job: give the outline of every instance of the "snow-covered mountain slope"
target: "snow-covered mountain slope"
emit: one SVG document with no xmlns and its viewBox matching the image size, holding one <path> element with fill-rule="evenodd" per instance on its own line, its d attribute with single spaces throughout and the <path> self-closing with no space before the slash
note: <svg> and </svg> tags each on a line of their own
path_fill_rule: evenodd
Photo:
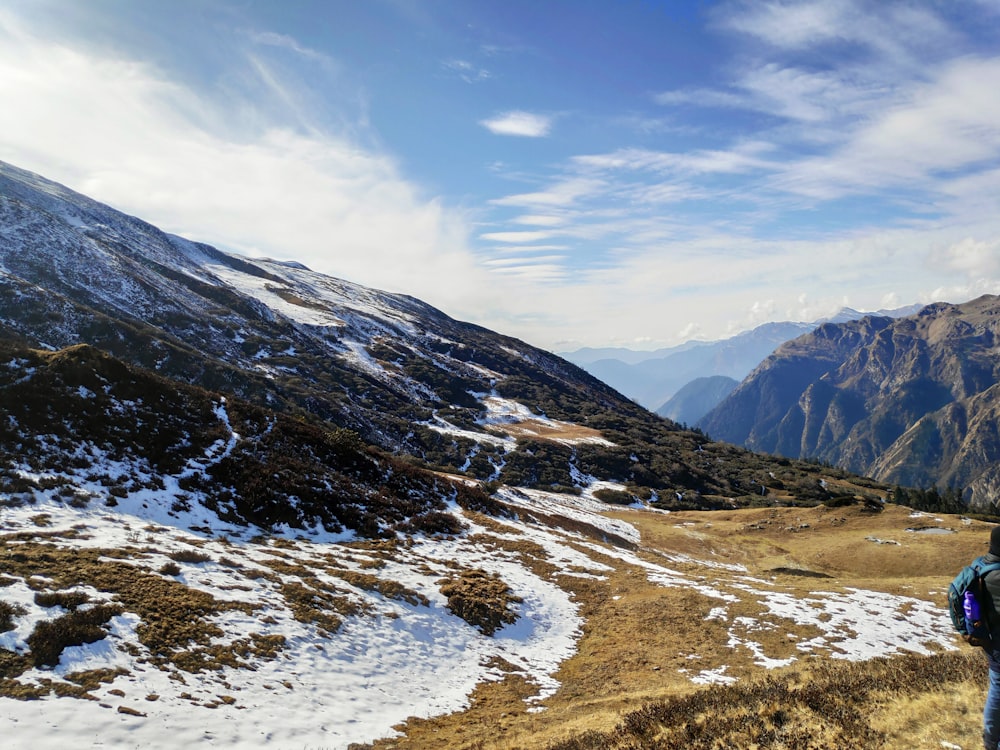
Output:
<svg viewBox="0 0 1000 750">
<path fill-rule="evenodd" d="M 380 292 L 316 273 L 296 264 L 242 258 L 174 236 L 30 173 L 0 162 L 0 332 L 36 348 L 56 350 L 82 342 L 165 376 L 321 425 L 349 428 L 380 448 L 476 480 L 549 488 L 573 488 L 578 474 L 633 487 L 635 496 L 692 507 L 717 507 L 759 494 L 759 485 L 767 483 L 758 459 L 722 446 L 711 463 L 699 455 L 705 439 L 643 409 L 567 361 L 516 340 L 454 319 L 413 298 Z M 782 480 L 789 493 L 812 497 L 815 483 L 809 466 Z M 518 418 L 495 423 L 496 403 Z"/>
<path fill-rule="evenodd" d="M 244 259 L 178 238 L 14 167 L 0 164 L 0 328 L 38 347 L 57 348 L 84 342 L 170 377 L 238 395 L 276 409 L 306 411 L 355 430 L 385 448 L 424 457 L 453 468 L 468 462 L 472 441 L 458 443 L 427 426 L 443 420 L 468 429 L 483 413 L 482 399 L 498 389 L 512 391 L 525 380 L 535 384 L 530 409 L 541 415 L 543 396 L 554 418 L 581 417 L 584 403 L 590 415 L 614 412 L 646 417 L 640 409 L 564 360 L 520 342 L 453 319 L 414 298 L 384 293 L 315 273 L 297 264 Z"/>
</svg>

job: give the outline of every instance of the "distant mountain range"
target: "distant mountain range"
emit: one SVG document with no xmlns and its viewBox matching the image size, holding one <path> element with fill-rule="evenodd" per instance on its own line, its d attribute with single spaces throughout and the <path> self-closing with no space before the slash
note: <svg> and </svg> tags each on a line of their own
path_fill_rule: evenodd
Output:
<svg viewBox="0 0 1000 750">
<path fill-rule="evenodd" d="M 859 319 L 869 314 L 888 315 L 898 317 L 916 312 L 921 306 L 913 305 L 893 310 L 882 310 L 877 313 L 864 313 L 845 307 L 834 317 L 814 322 L 778 322 L 768 323 L 726 339 L 715 341 L 690 341 L 680 345 L 646 352 L 617 348 L 596 349 L 590 348 L 560 354 L 564 357 L 643 406 L 672 419 L 677 412 L 688 417 L 679 421 L 692 423 L 709 411 L 698 412 L 702 406 L 715 406 L 702 398 L 695 404 L 680 407 L 677 402 L 668 403 L 685 385 L 699 378 L 721 376 L 740 382 L 769 354 L 782 344 L 827 322 L 836 323 Z"/>
<path fill-rule="evenodd" d="M 898 319 L 874 316 L 843 324 L 827 324 L 778 348 L 698 425 L 715 438 L 745 445 L 754 450 L 794 457 L 813 457 L 886 482 L 919 487 L 958 487 L 969 506 L 987 508 L 995 505 L 1000 478 L 1000 297 L 986 296 L 963 304 L 936 303 L 923 308 L 919 313 Z"/>
</svg>

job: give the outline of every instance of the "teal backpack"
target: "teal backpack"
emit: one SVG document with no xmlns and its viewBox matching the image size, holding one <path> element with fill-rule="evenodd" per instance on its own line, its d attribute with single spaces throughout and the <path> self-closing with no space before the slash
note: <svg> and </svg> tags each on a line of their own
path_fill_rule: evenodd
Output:
<svg viewBox="0 0 1000 750">
<path fill-rule="evenodd" d="M 954 627 L 970 644 L 978 646 L 991 646 L 990 629 L 983 611 L 985 607 L 993 608 L 987 593 L 984 580 L 986 574 L 995 570 L 1000 570 L 1000 562 L 986 563 L 983 557 L 979 557 L 961 570 L 951 583 L 948 592 L 949 613 Z"/>
</svg>

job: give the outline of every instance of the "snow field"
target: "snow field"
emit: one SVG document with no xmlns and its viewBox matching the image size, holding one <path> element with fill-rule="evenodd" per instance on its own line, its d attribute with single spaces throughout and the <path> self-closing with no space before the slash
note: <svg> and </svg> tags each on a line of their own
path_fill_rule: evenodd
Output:
<svg viewBox="0 0 1000 750">
<path fill-rule="evenodd" d="M 55 669 L 33 669 L 20 677 L 21 682 L 58 681 L 80 670 L 120 669 L 118 678 L 91 691 L 97 701 L 50 697 L 32 702 L 0 698 L 0 732 L 31 748 L 53 748 L 65 744 L 69 731 L 79 747 L 150 748 L 179 746 L 243 748 L 342 747 L 395 734 L 393 727 L 411 716 L 431 716 L 462 710 L 478 682 L 501 679 L 500 658 L 538 687 L 529 710 L 540 710 L 560 686 L 553 675 L 575 653 L 583 624 L 577 605 L 559 582 L 566 576 L 602 578 L 613 570 L 607 559 L 638 570 L 657 586 L 690 588 L 717 601 L 705 618 L 725 624 L 730 653 L 749 653 L 752 661 L 768 669 L 792 663 L 798 656 L 772 657 L 757 634 L 804 623 L 816 627 L 821 635 L 795 642 L 795 652 L 858 660 L 909 650 L 920 653 L 954 648 L 947 615 L 924 600 L 852 589 L 798 594 L 775 582 L 752 577 L 740 566 L 665 552 L 643 551 L 637 528 L 602 514 L 604 506 L 591 497 L 506 489 L 501 497 L 524 515 L 481 526 L 455 506 L 470 530 L 457 538 L 417 538 L 382 549 L 316 530 L 306 538 L 253 538 L 252 531 L 222 524 L 196 505 L 180 517 L 165 512 L 163 490 L 124 499 L 116 509 L 67 507 L 51 497 L 2 512 L 0 534 L 37 529 L 39 516 L 45 516 L 46 541 L 57 546 L 142 549 L 129 563 L 154 573 L 180 553 L 197 552 L 205 561 L 181 563 L 177 581 L 224 601 L 247 602 L 254 611 L 224 611 L 211 620 L 224 631 L 223 646 L 255 634 L 286 639 L 276 658 L 250 657 L 246 668 L 225 667 L 193 675 L 144 663 L 146 652 L 138 636 L 139 616 L 128 611 L 110 620 L 108 637 L 96 643 L 67 649 Z M 488 637 L 449 612 L 438 582 L 456 570 L 478 568 L 499 575 L 523 601 L 515 606 L 521 619 Z M 340 630 L 326 638 L 314 624 L 297 621 L 281 591 L 281 584 L 303 582 L 298 571 L 309 569 L 319 584 L 358 605 L 358 613 L 344 617 Z M 22 649 L 36 622 L 59 615 L 61 609 L 37 606 L 32 589 L 21 579 L 2 589 L 4 598 L 25 609 L 14 630 L 0 635 L 0 648 Z M 528 522 L 530 512 L 567 517 L 634 546 L 630 549 L 597 542 L 593 538 Z M 531 570 L 519 554 L 503 548 L 503 542 L 533 542 L 558 571 L 548 579 Z M 680 673 L 696 685 L 733 682 L 728 663 Z M 406 596 L 386 596 L 338 571 L 365 575 L 402 585 Z M 732 616 L 730 608 L 739 602 L 754 604 L 760 614 Z M 107 601 L 110 596 L 81 585 L 93 602 Z M 79 536 L 63 539 L 57 534 L 72 530 Z M 216 457 L 227 447 L 220 442 L 212 452 Z M 207 530 L 194 533 L 184 523 Z"/>
</svg>

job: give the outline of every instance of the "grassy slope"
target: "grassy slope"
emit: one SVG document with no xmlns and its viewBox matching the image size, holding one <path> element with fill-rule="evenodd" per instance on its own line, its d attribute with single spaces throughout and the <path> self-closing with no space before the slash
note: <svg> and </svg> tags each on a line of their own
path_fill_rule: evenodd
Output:
<svg viewBox="0 0 1000 750">
<path fill-rule="evenodd" d="M 728 646 L 724 623 L 703 619 L 718 602 L 688 588 L 664 588 L 650 583 L 642 572 L 621 564 L 606 580 L 581 580 L 574 586 L 588 620 L 578 653 L 557 674 L 562 686 L 539 713 L 528 713 L 522 700 L 525 690 L 519 678 L 481 687 L 469 711 L 429 720 L 412 720 L 402 727 L 406 737 L 374 743 L 376 748 L 451 748 L 471 750 L 511 750 L 515 748 L 773 747 L 941 748 L 943 740 L 965 748 L 978 747 L 985 676 L 981 658 L 968 647 L 931 656 L 901 655 L 873 662 L 855 662 L 803 655 L 787 667 L 769 671 L 755 665 L 748 649 Z M 805 597 L 816 590 L 862 587 L 926 599 L 944 606 L 946 585 L 962 563 L 985 550 L 989 526 L 952 516 L 915 518 L 907 508 L 892 506 L 876 515 L 854 508 L 770 509 L 664 515 L 623 511 L 618 515 L 641 528 L 646 556 L 660 550 L 745 565 L 753 577 L 772 578 Z M 811 638 L 814 628 L 782 621 L 782 627 L 755 632 L 755 638 L 773 659 L 797 654 L 788 632 Z M 687 677 L 694 667 L 728 665 L 727 675 L 740 678 L 733 686 L 695 686 Z M 761 614 L 751 597 L 733 606 L 732 616 Z M 927 525 L 951 528 L 952 534 L 919 534 L 905 529 Z M 900 542 L 879 544 L 869 538 Z M 806 571 L 832 578 L 804 575 Z"/>
</svg>

